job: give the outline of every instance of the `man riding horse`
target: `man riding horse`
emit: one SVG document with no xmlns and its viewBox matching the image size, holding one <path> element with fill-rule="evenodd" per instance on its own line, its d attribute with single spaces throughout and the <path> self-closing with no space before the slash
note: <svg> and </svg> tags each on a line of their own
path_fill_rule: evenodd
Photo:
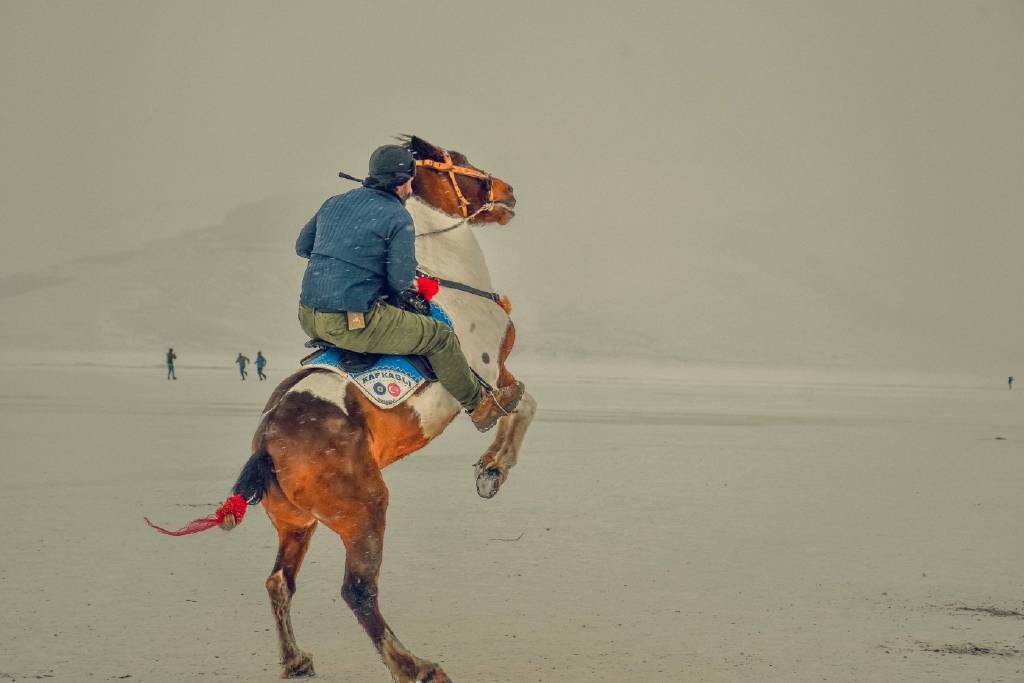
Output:
<svg viewBox="0 0 1024 683">
<path fill-rule="evenodd" d="M 296 254 L 309 260 L 302 282 L 299 311 L 300 326 L 312 338 L 325 340 L 341 348 L 361 353 L 427 356 L 440 383 L 461 403 L 479 432 L 487 431 L 503 416 L 515 410 L 525 390 L 521 382 L 495 390 L 482 383 L 469 367 L 453 329 L 432 317 L 391 305 L 387 300 L 389 294 L 424 310 L 430 309 L 417 289 L 414 224 L 404 202 L 412 193 L 412 182 L 416 169 L 414 157 L 406 148 L 387 144 L 374 151 L 369 160 L 369 173 L 360 188 L 329 198 L 302 229 L 296 243 Z"/>
</svg>

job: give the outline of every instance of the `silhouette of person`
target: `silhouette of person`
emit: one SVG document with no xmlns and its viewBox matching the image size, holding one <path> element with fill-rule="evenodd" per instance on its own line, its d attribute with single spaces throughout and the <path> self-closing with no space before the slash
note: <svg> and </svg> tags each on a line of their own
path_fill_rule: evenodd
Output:
<svg viewBox="0 0 1024 683">
<path fill-rule="evenodd" d="M 1008 380 L 1008 387 L 1011 391 L 1012 390 L 1014 381 L 1014 377 L 1009 375 Z"/>
<path fill-rule="evenodd" d="M 174 361 L 177 357 L 172 347 L 169 349 L 166 355 L 166 363 L 168 372 L 167 375 L 167 379 L 171 379 L 176 380 L 174 365 Z"/>
<path fill-rule="evenodd" d="M 239 364 L 239 368 L 242 382 L 247 378 L 246 368 L 250 360 L 247 356 L 245 356 L 240 352 L 234 363 Z"/>
<path fill-rule="evenodd" d="M 262 381 L 268 378 L 265 376 L 263 369 L 267 363 L 267 359 L 263 356 L 261 351 L 258 351 L 255 361 L 256 369 L 257 367 L 258 379 Z"/>
</svg>

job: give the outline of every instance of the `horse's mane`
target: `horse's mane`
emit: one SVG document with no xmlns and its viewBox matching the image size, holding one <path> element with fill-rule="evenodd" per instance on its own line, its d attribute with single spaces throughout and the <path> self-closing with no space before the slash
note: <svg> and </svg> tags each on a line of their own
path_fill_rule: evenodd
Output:
<svg viewBox="0 0 1024 683">
<path fill-rule="evenodd" d="M 443 161 L 443 157 L 439 152 L 439 148 L 423 139 L 411 134 L 404 134 L 395 137 L 397 141 L 418 160 L 423 160 L 427 159 L 435 161 Z M 471 165 L 466 156 L 460 152 L 453 150 L 448 150 L 449 154 L 454 162 L 459 165 L 463 165 L 467 166 Z"/>
</svg>

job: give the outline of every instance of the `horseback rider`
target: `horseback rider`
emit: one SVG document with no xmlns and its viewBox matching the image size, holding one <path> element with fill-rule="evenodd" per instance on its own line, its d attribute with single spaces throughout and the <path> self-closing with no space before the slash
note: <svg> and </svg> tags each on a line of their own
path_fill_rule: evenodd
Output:
<svg viewBox="0 0 1024 683">
<path fill-rule="evenodd" d="M 355 352 L 426 356 L 441 384 L 460 402 L 479 431 L 487 431 L 504 415 L 515 409 L 525 390 L 521 383 L 490 391 L 469 367 L 453 329 L 434 318 L 397 307 L 384 300 L 390 294 L 422 311 L 429 311 L 429 305 L 416 289 L 415 231 L 412 217 L 403 205 L 412 194 L 412 181 L 417 167 L 412 153 L 402 146 L 386 145 L 375 150 L 369 160 L 369 171 L 360 188 L 329 198 L 302 229 L 296 243 L 296 254 L 309 260 L 302 283 L 299 311 L 300 326 L 308 335 Z"/>
</svg>

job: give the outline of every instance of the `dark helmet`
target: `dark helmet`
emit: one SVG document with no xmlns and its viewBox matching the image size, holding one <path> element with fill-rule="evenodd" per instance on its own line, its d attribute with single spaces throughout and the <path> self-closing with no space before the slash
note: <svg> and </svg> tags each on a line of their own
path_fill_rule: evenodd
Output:
<svg viewBox="0 0 1024 683">
<path fill-rule="evenodd" d="M 370 157 L 369 162 L 368 174 L 364 181 L 364 185 L 375 189 L 390 190 L 403 184 L 415 175 L 415 160 L 411 152 L 402 146 L 394 145 L 385 145 L 376 149 Z"/>
</svg>

